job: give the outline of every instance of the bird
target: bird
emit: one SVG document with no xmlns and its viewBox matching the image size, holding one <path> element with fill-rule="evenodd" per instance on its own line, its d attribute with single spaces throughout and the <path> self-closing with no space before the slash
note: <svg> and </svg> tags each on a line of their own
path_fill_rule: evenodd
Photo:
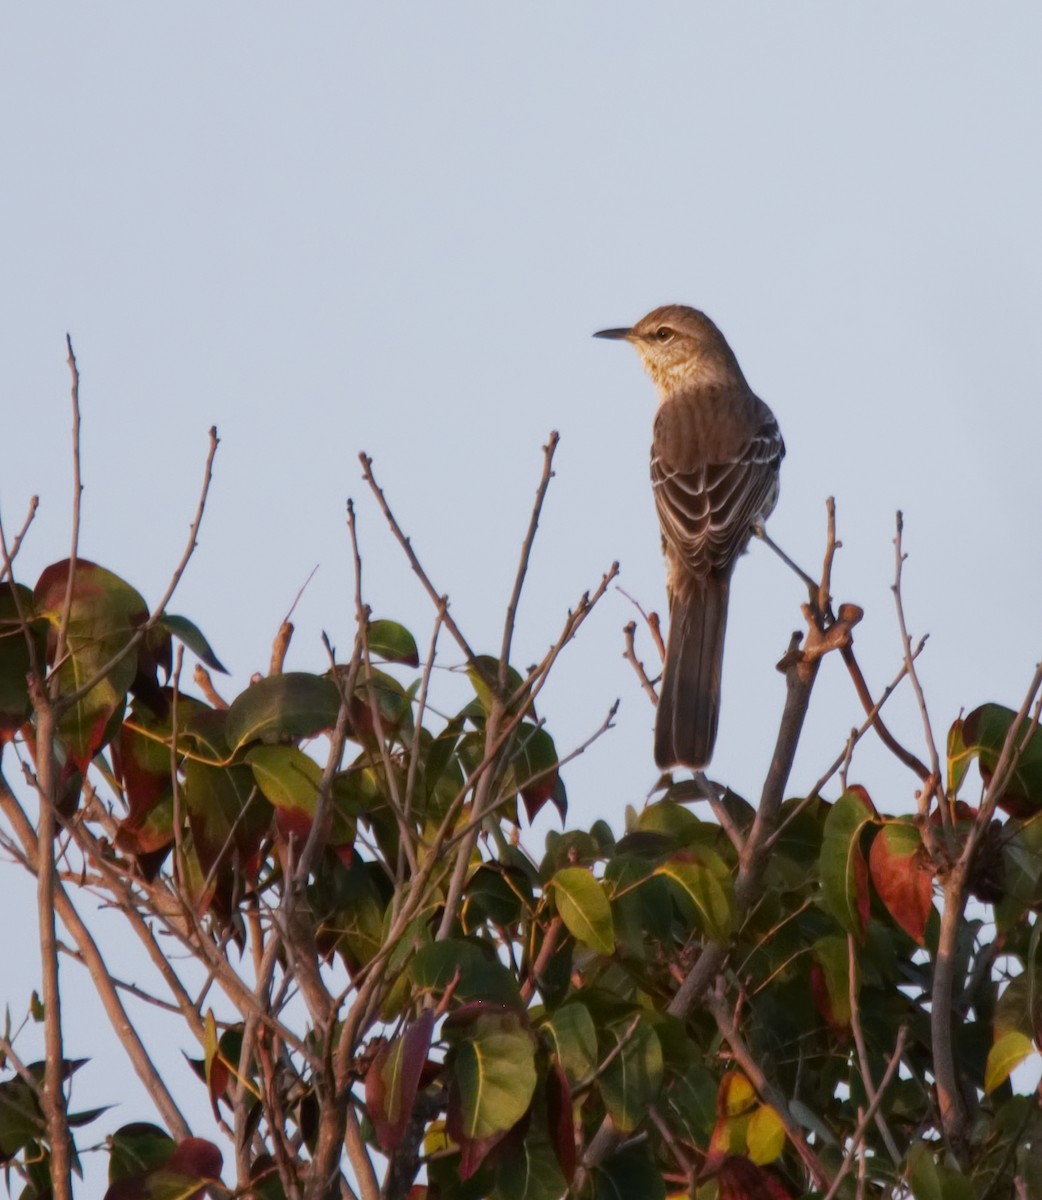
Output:
<svg viewBox="0 0 1042 1200">
<path fill-rule="evenodd" d="M 635 347 L 659 395 L 651 452 L 651 479 L 667 569 L 669 628 L 655 724 L 654 755 L 658 769 L 704 769 L 711 760 L 718 728 L 723 653 L 731 575 L 756 528 L 761 528 L 778 501 L 780 465 L 786 451 L 777 420 L 769 407 L 751 389 L 725 336 L 704 312 L 684 305 L 666 305 L 652 311 L 631 327 L 599 330 L 594 337 L 625 340 Z"/>
</svg>

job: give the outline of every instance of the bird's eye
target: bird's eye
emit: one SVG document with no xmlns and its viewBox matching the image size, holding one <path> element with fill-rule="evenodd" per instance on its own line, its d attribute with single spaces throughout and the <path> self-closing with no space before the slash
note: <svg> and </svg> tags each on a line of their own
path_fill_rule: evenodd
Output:
<svg viewBox="0 0 1042 1200">
<path fill-rule="evenodd" d="M 654 337 L 661 343 L 666 343 L 673 339 L 674 335 L 674 331 L 668 327 L 663 326 L 657 329 Z"/>
</svg>

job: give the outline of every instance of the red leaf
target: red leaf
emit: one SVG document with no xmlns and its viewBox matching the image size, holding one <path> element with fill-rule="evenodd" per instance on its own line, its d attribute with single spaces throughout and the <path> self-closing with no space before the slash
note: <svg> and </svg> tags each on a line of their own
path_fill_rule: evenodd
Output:
<svg viewBox="0 0 1042 1200">
<path fill-rule="evenodd" d="M 446 1115 L 446 1132 L 460 1150 L 459 1176 L 461 1181 L 469 1179 L 479 1168 L 487 1155 L 495 1147 L 506 1137 L 509 1130 L 499 1131 L 483 1139 L 470 1139 L 463 1133 L 462 1116 L 462 1103 L 458 1086 L 454 1081 L 450 1087 Z"/>
<path fill-rule="evenodd" d="M 426 1009 L 406 1030 L 404 1034 L 384 1044 L 377 1053 L 366 1075 L 365 1084 L 367 1106 L 381 1149 L 390 1154 L 400 1143 L 411 1117 L 421 1076 L 427 1061 L 434 1025 L 434 1010 Z"/>
<path fill-rule="evenodd" d="M 811 993 L 815 1006 L 822 1017 L 833 1031 L 838 1034 L 847 1032 L 848 1025 L 837 1018 L 832 1007 L 830 995 L 823 968 L 818 962 L 812 962 L 810 970 Z"/>
<path fill-rule="evenodd" d="M 165 1165 L 168 1170 L 182 1172 L 187 1175 L 214 1180 L 219 1179 L 223 1163 L 223 1157 L 218 1147 L 206 1139 L 191 1137 L 179 1142 Z"/>
<path fill-rule="evenodd" d="M 576 1150 L 571 1091 L 566 1075 L 560 1063 L 555 1058 L 550 1065 L 546 1080 L 546 1099 L 549 1133 L 554 1150 L 566 1181 L 570 1184 L 574 1176 L 576 1165 Z"/>
<path fill-rule="evenodd" d="M 924 945 L 927 921 L 932 910 L 933 890 L 933 874 L 927 862 L 918 831 L 908 823 L 887 822 L 872 841 L 869 858 L 872 881 L 881 900 L 897 924 L 920 945 Z"/>
<path fill-rule="evenodd" d="M 739 1156 L 730 1156 L 724 1160 L 718 1175 L 718 1200 L 793 1200 L 792 1195 L 775 1177 L 746 1158 Z"/>
</svg>

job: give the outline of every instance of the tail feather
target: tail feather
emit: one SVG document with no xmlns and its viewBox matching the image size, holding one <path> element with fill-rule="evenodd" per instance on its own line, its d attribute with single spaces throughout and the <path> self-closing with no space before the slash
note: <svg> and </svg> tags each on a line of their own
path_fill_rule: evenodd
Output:
<svg viewBox="0 0 1042 1200">
<path fill-rule="evenodd" d="M 681 766 L 696 770 L 704 768 L 711 759 L 718 723 L 723 653 L 730 579 L 711 577 L 693 582 L 673 595 L 669 634 L 655 727 L 655 760 L 660 769 Z"/>
</svg>

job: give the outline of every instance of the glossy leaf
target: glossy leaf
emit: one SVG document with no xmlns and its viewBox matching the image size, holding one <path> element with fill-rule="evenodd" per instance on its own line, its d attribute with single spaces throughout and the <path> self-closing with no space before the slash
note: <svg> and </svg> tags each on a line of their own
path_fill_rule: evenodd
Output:
<svg viewBox="0 0 1042 1200">
<path fill-rule="evenodd" d="M 666 1189 L 661 1172 L 653 1161 L 646 1147 L 638 1145 L 620 1151 L 608 1158 L 598 1166 L 593 1177 L 593 1200 L 665 1200 Z"/>
<path fill-rule="evenodd" d="M 851 966 L 848 942 L 846 936 L 830 935 L 818 940 L 813 947 L 813 961 L 811 973 L 812 994 L 819 1012 L 834 1030 L 840 1031 L 849 1029 L 852 1015 L 850 996 L 850 973 Z"/>
<path fill-rule="evenodd" d="M 864 938 L 869 912 L 868 871 L 860 846 L 861 833 L 875 817 L 865 799 L 852 789 L 840 797 L 832 807 L 826 819 L 820 861 L 820 868 L 824 906 L 846 931 L 853 934 L 860 940 Z"/>
<path fill-rule="evenodd" d="M 491 711 L 493 696 L 493 687 L 498 686 L 499 660 L 489 655 L 477 655 L 474 666 L 468 667 L 467 674 L 475 691 L 481 711 L 486 715 Z M 505 700 L 516 694 L 523 685 L 522 676 L 512 667 L 508 667 Z"/>
<path fill-rule="evenodd" d="M 103 677 L 63 715 L 57 728 L 73 762 L 82 771 L 115 730 L 110 721 L 121 708 L 138 671 L 139 651 L 127 648 L 137 629 L 148 619 L 148 608 L 142 596 L 121 578 L 85 559 L 76 561 L 63 662 L 55 667 L 61 694 L 66 696 L 78 691 L 107 668 Z M 51 627 L 49 653 L 56 649 L 57 634 L 63 619 L 69 569 L 68 559 L 44 569 L 34 590 L 34 609 Z M 114 662 L 122 650 L 127 652 Z"/>
<path fill-rule="evenodd" d="M 597 1032 L 588 1008 L 579 1001 L 572 1001 L 557 1009 L 548 1021 L 545 1027 L 552 1038 L 558 1059 L 572 1085 L 577 1085 L 594 1071 L 598 1063 Z"/>
<path fill-rule="evenodd" d="M 770 1163 L 780 1157 L 785 1147 L 786 1138 L 784 1125 L 778 1111 L 769 1105 L 761 1105 L 750 1116 L 747 1128 L 747 1138 L 748 1154 L 751 1161 L 758 1165 Z"/>
<path fill-rule="evenodd" d="M 342 957 L 349 971 L 353 972 L 368 963 L 383 945 L 385 912 L 389 899 L 386 889 L 386 880 L 378 864 L 365 861 L 355 854 L 346 862 L 330 849 L 319 861 L 308 896 L 316 925 L 316 943 L 321 954 L 328 958 L 334 951 Z M 408 949 L 409 942 L 403 939 L 403 948 Z"/>
<path fill-rule="evenodd" d="M 927 861 L 918 829 L 910 822 L 886 821 L 873 839 L 869 856 L 869 865 L 872 882 L 879 896 L 896 923 L 920 945 L 925 945 L 925 932 L 933 901 L 933 875 Z"/>
<path fill-rule="evenodd" d="M 567 1190 L 568 1180 L 563 1172 L 553 1147 L 548 1139 L 530 1135 L 517 1141 L 495 1166 L 496 1200 L 559 1200 Z"/>
<path fill-rule="evenodd" d="M 559 782 L 558 769 L 558 757 L 553 739 L 545 729 L 523 722 L 517 733 L 518 748 L 511 764 L 511 772 L 514 784 L 520 792 L 529 821 L 533 821 L 547 801 L 554 799 Z"/>
<path fill-rule="evenodd" d="M 0 741 L 20 728 L 28 718 L 32 708 L 28 693 L 27 678 L 32 666 L 32 656 L 18 611 L 30 622 L 29 629 L 39 671 L 43 673 L 46 660 L 46 623 L 34 619 L 34 604 L 32 591 L 22 585 L 11 585 L 5 581 L 0 586 Z"/>
<path fill-rule="evenodd" d="M 413 635 L 403 626 L 391 620 L 374 620 L 369 622 L 366 631 L 367 642 L 370 655 L 391 662 L 404 664 L 415 668 L 419 666 L 419 655 L 417 645 Z"/>
<path fill-rule="evenodd" d="M 617 1127 L 624 1132 L 632 1132 L 645 1119 L 649 1105 L 656 1102 L 663 1083 L 663 1061 L 661 1044 L 653 1026 L 642 1016 L 637 1016 L 635 1027 L 632 1021 L 624 1027 L 614 1027 L 611 1032 L 620 1050 L 608 1065 L 599 1080 L 601 1096 Z"/>
<path fill-rule="evenodd" d="M 717 940 L 726 940 L 733 931 L 735 920 L 734 899 L 729 877 L 724 873 L 713 870 L 697 861 L 682 859 L 678 856 L 661 865 L 656 873 L 670 880 L 677 885 L 693 904 L 699 925 L 706 935 Z"/>
<path fill-rule="evenodd" d="M 256 745 L 243 756 L 256 783 L 267 800 L 276 810 L 276 817 L 284 837 L 294 834 L 301 846 L 309 834 L 316 811 L 323 770 L 313 759 L 294 746 Z M 350 846 L 354 841 L 354 823 L 335 802 L 328 807 L 324 833 L 326 842 L 333 846 Z"/>
<path fill-rule="evenodd" d="M 1035 1051 L 1032 1040 L 1024 1034 L 1016 1030 L 1011 1030 L 999 1035 L 989 1051 L 985 1071 L 984 1090 L 990 1093 L 1006 1081 L 1014 1070 Z"/>
<path fill-rule="evenodd" d="M 172 614 L 164 613 L 159 619 L 157 624 L 179 640 L 209 668 L 223 674 L 228 674 L 227 670 L 218 659 L 208 641 L 195 624 L 185 617 Z"/>
<path fill-rule="evenodd" d="M 1012 931 L 1028 909 L 1038 907 L 1042 901 L 1042 822 L 1036 819 L 1021 823 L 1013 820 L 1007 822 L 1000 840 L 1001 894 L 995 903 L 994 910 L 996 925 L 1003 934 Z"/>
<path fill-rule="evenodd" d="M 459 1001 L 484 1000 L 520 1006 L 520 997 L 515 979 L 499 961 L 485 953 L 476 943 L 459 939 L 446 939 L 421 949 L 410 963 L 409 973 L 415 988 L 440 994 L 458 977 L 453 994 Z"/>
<path fill-rule="evenodd" d="M 742 1072 L 735 1070 L 729 1070 L 721 1077 L 717 1097 L 717 1111 L 720 1116 L 733 1117 L 749 1113 L 758 1103 L 757 1095 L 752 1085 Z"/>
<path fill-rule="evenodd" d="M 610 905 L 601 884 L 587 869 L 580 867 L 566 867 L 556 872 L 552 880 L 554 897 L 558 912 L 570 933 L 579 941 L 597 953 L 609 955 L 614 951 L 614 929 Z"/>
<path fill-rule="evenodd" d="M 253 741 L 276 741 L 282 738 L 307 738 L 335 727 L 340 707 L 340 696 L 335 683 L 329 678 L 301 672 L 293 672 L 261 679 L 252 684 L 231 703 L 227 715 L 226 735 L 231 753 Z"/>
<path fill-rule="evenodd" d="M 219 1184 L 222 1164 L 222 1152 L 212 1143 L 202 1138 L 187 1138 L 177 1143 L 170 1141 L 168 1154 L 162 1162 L 136 1171 L 130 1170 L 111 1183 L 103 1200 L 201 1200 L 212 1185 Z M 140 1144 L 143 1138 L 134 1139 Z"/>
<path fill-rule="evenodd" d="M 980 771 L 986 783 L 990 783 L 1008 733 L 1017 715 L 1013 710 L 997 704 L 986 704 L 972 711 L 963 721 L 961 733 L 962 755 L 977 758 Z M 1025 819 L 1042 811 L 1042 730 L 1036 728 L 1031 734 L 998 800 L 998 805 L 1009 814 Z M 1030 722 L 1026 721 L 1019 732 L 1021 740 L 1028 733 Z"/>
<path fill-rule="evenodd" d="M 108 1177 L 110 1184 L 126 1178 L 141 1174 L 166 1162 L 175 1147 L 175 1141 L 159 1127 L 145 1122 L 135 1122 L 123 1126 L 109 1137 L 110 1152 Z"/>
<path fill-rule="evenodd" d="M 514 1011 L 482 1012 L 474 1020 L 458 1026 L 446 1022 L 444 1033 L 451 1046 L 450 1062 L 454 1088 L 450 1106 L 458 1106 L 459 1126 L 467 1139 L 483 1139 L 510 1129 L 528 1109 L 536 1086 L 535 1042 L 521 1015 Z"/>
</svg>

